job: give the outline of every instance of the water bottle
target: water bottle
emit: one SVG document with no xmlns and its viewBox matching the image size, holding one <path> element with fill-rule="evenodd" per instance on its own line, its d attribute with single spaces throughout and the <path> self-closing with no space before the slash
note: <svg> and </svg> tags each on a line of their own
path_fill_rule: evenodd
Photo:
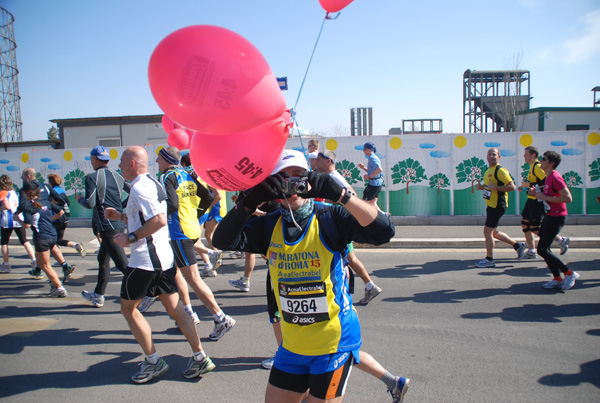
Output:
<svg viewBox="0 0 600 403">
<path fill-rule="evenodd" d="M 550 210 L 550 206 L 548 202 L 547 201 L 543 201 L 544 208 L 545 212 L 548 212 Z M 536 193 L 541 191 L 538 185 L 537 184 L 535 185 Z M 538 202 L 543 202 L 540 200 L 538 200 Z"/>
</svg>

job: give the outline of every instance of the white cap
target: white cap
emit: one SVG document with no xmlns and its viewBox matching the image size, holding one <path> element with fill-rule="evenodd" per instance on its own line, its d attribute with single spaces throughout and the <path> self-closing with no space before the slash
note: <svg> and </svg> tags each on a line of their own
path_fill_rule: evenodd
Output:
<svg viewBox="0 0 600 403">
<path fill-rule="evenodd" d="M 295 150 L 289 150 L 285 149 L 282 154 L 279 161 L 274 169 L 271 174 L 275 174 L 278 173 L 284 169 L 290 167 L 299 167 L 308 170 L 308 165 L 305 157 L 303 153 Z"/>
<path fill-rule="evenodd" d="M 317 159 L 318 155 L 318 152 L 311 152 L 310 154 L 309 152 L 308 158 L 311 159 Z"/>
</svg>

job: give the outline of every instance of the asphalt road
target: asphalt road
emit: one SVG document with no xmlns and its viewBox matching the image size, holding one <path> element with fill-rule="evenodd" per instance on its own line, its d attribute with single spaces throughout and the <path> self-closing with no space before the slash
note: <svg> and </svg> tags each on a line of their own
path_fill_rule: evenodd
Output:
<svg viewBox="0 0 600 403">
<path fill-rule="evenodd" d="M 483 256 L 484 249 L 358 249 L 357 254 L 384 292 L 367 306 L 356 306 L 362 324 L 363 348 L 381 362 L 390 372 L 413 379 L 405 402 L 599 402 L 600 390 L 600 258 L 598 249 L 572 248 L 564 257 L 565 262 L 582 276 L 571 291 L 543 290 L 540 285 L 551 278 L 542 260 L 518 262 L 507 247 L 496 252 L 497 268 L 479 269 L 473 264 Z M 212 328 L 212 317 L 194 296 L 192 301 L 202 321 L 197 327 L 205 349 L 218 367 L 201 379 L 185 380 L 181 375 L 190 354 L 189 346 L 157 302 L 147 314 L 158 350 L 172 367 L 157 381 L 137 386 L 130 381 L 142 354 L 119 311 L 118 295 L 121 275 L 114 269 L 104 308 L 96 309 L 80 297 L 81 290 L 94 288 L 97 269 L 93 253 L 82 259 L 70 252 L 67 259 L 78 265 L 64 299 L 47 298 L 48 282 L 27 277 L 28 263 L 23 257 L 12 258 L 13 274 L 0 274 L 0 398 L 7 402 L 93 402 L 108 401 L 147 402 L 262 402 L 269 372 L 259 366 L 260 361 L 270 356 L 276 347 L 266 312 L 264 292 L 265 266 L 260 263 L 253 274 L 250 293 L 241 293 L 227 284 L 243 271 L 243 261 L 227 259 L 216 278 L 206 279 L 225 312 L 238 320 L 235 328 L 217 343 L 206 339 Z M 354 368 L 345 402 L 391 402 L 382 382 Z M 362 283 L 358 278 L 355 302 L 362 297 Z M 22 253 L 21 246 L 10 246 L 16 255 Z"/>
</svg>

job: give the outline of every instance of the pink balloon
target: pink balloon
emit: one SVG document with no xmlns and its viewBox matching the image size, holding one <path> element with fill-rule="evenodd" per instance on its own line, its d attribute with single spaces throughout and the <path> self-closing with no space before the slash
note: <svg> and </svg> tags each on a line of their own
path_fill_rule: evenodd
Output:
<svg viewBox="0 0 600 403">
<path fill-rule="evenodd" d="M 183 127 L 168 116 L 166 115 L 167 114 L 163 115 L 162 120 L 161 122 L 164 130 L 169 134 L 175 129 L 179 129 L 183 128 Z"/>
<path fill-rule="evenodd" d="M 179 129 L 174 129 L 168 134 L 167 141 L 169 145 L 178 148 L 179 150 L 188 149 L 190 142 L 190 137 L 188 133 L 184 129 L 178 128 Z"/>
<path fill-rule="evenodd" d="M 285 112 L 282 116 L 244 132 L 235 134 L 219 135 L 196 133 L 191 140 L 190 151 L 192 165 L 199 176 L 208 184 L 216 188 L 229 191 L 235 191 L 247 189 L 256 185 L 268 177 L 278 162 L 289 135 L 289 113 Z"/>
<path fill-rule="evenodd" d="M 186 127 L 203 133 L 216 134 L 238 133 L 280 117 L 286 108 L 285 99 L 267 62 L 262 55 L 248 40 L 236 33 L 224 28 L 208 25 L 196 25 L 180 29 L 170 34 L 157 45 L 150 59 L 148 73 L 151 91 L 159 107 L 170 117 Z"/>
<path fill-rule="evenodd" d="M 327 11 L 332 13 L 340 11 L 353 1 L 354 0 L 319 0 L 319 2 L 323 8 Z"/>
</svg>

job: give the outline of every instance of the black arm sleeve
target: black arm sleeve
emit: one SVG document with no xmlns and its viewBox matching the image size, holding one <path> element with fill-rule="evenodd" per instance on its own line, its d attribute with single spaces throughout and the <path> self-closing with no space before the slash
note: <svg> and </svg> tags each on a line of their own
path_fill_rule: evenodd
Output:
<svg viewBox="0 0 600 403">
<path fill-rule="evenodd" d="M 199 213 L 198 211 L 199 218 L 206 211 L 214 199 L 214 197 L 208 189 L 200 183 L 194 178 L 197 185 L 197 196 L 201 198 L 200 203 L 198 207 Z"/>
<path fill-rule="evenodd" d="M 346 245 L 352 241 L 365 244 L 380 245 L 388 242 L 395 236 L 395 227 L 384 213 L 379 212 L 377 217 L 372 223 L 363 228 L 354 217 L 344 208 L 340 206 L 332 206 L 332 218 L 338 230 L 339 235 Z"/>
<path fill-rule="evenodd" d="M 255 253 L 266 254 L 268 249 L 271 234 L 265 234 L 265 230 L 266 216 L 256 217 L 250 220 L 253 217 L 251 212 L 246 212 L 244 207 L 241 203 L 237 203 L 235 207 L 223 218 L 217 227 L 213 236 L 213 245 L 218 248 L 224 250 L 234 250 Z"/>
<path fill-rule="evenodd" d="M 178 184 L 177 179 L 175 175 L 168 175 L 164 181 L 164 186 L 167 196 L 166 202 L 167 204 L 167 215 L 173 214 L 178 210 L 179 206 L 179 200 L 176 191 Z"/>
</svg>

